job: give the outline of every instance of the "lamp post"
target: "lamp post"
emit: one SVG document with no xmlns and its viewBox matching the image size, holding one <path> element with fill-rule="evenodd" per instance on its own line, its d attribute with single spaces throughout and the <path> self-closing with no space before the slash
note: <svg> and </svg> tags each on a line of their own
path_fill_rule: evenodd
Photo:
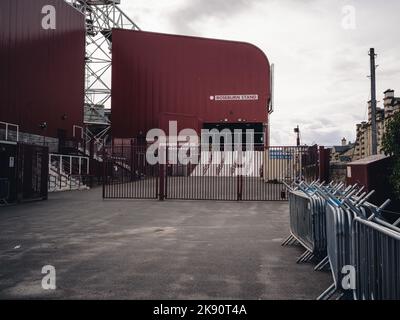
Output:
<svg viewBox="0 0 400 320">
<path fill-rule="evenodd" d="M 297 135 L 297 140 L 296 145 L 299 147 L 301 143 L 300 140 L 300 129 L 298 125 L 294 130 L 294 133 L 298 134 Z"/>
</svg>

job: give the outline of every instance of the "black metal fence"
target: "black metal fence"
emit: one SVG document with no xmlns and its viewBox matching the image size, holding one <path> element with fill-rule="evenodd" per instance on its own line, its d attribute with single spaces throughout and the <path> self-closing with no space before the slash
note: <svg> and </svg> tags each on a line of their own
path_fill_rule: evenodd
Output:
<svg viewBox="0 0 400 320">
<path fill-rule="evenodd" d="M 18 173 L 17 186 L 17 196 L 19 201 L 38 200 L 45 200 L 48 196 L 48 177 L 49 169 L 48 165 L 49 159 L 49 153 L 47 147 L 19 143 L 18 146 L 17 163 L 18 161 L 17 169 Z"/>
<path fill-rule="evenodd" d="M 7 205 L 8 203 L 9 198 L 10 194 L 10 184 L 8 179 L 4 178 L 0 178 L 0 205 Z"/>
<path fill-rule="evenodd" d="M 9 203 L 15 202 L 17 197 L 16 192 L 17 170 L 17 148 L 16 144 L 5 144 L 0 143 L 0 171 L 1 187 L 0 203 L 4 204 Z"/>
<path fill-rule="evenodd" d="M 157 165 L 151 165 L 146 159 L 146 152 L 147 148 L 143 146 L 118 145 L 113 147 L 111 153 L 105 157 L 103 172 L 103 198 L 108 199 L 156 199 L 160 197 L 159 182 L 163 175 L 160 172 L 163 166 Z"/>
<path fill-rule="evenodd" d="M 318 174 L 318 149 L 314 147 L 280 147 L 256 148 L 252 150 L 241 149 L 234 151 L 188 148 L 188 150 L 174 147 L 166 147 L 161 150 L 165 156 L 165 162 L 152 164 L 147 157 L 148 147 L 125 144 L 111 146 L 104 162 L 103 197 L 107 199 L 155 199 L 245 201 L 280 201 L 289 199 L 286 184 L 302 180 L 314 180 Z M 182 155 L 189 160 L 181 161 Z M 154 154 L 160 158 L 162 154 Z"/>
<path fill-rule="evenodd" d="M 0 202 L 6 202 L 10 203 L 41 199 L 47 199 L 48 169 L 48 148 L 40 146 L 24 144 L 23 143 L 13 144 L 0 144 L 0 179 L 2 179 Z M 7 198 L 4 199 L 4 195 L 7 191 Z"/>
</svg>

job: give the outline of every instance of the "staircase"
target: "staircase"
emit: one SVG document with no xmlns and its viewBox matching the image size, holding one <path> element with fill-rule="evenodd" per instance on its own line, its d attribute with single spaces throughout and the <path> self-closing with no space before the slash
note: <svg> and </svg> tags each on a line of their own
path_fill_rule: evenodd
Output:
<svg viewBox="0 0 400 320">
<path fill-rule="evenodd" d="M 240 156 L 237 151 L 217 152 L 210 152 L 206 151 L 201 153 L 201 161 L 193 171 L 192 170 L 191 176 L 209 177 L 234 177 L 239 174 L 248 177 L 262 177 L 261 173 L 263 169 L 263 152 L 255 151 L 245 152 Z M 242 163 L 238 162 L 239 157 L 242 157 Z"/>
<path fill-rule="evenodd" d="M 48 192 L 59 192 L 77 190 L 86 190 L 90 189 L 86 183 L 89 176 L 89 158 L 85 157 L 55 154 L 49 154 L 49 165 L 48 188 Z"/>
<path fill-rule="evenodd" d="M 53 167 L 49 169 L 49 177 L 48 192 L 60 192 L 78 190 L 88 190 L 90 189 L 86 184 L 85 186 L 84 180 L 82 176 L 70 176 L 55 172 L 56 168 Z"/>
<path fill-rule="evenodd" d="M 78 151 L 83 155 L 90 157 L 99 162 L 103 162 L 103 154 L 106 143 L 109 138 L 109 133 L 110 127 L 108 127 L 96 134 L 92 133 L 87 127 L 83 132 L 83 137 L 82 137 L 85 142 L 84 144 L 78 147 Z M 91 149 L 93 146 L 93 154 L 91 154 Z"/>
</svg>

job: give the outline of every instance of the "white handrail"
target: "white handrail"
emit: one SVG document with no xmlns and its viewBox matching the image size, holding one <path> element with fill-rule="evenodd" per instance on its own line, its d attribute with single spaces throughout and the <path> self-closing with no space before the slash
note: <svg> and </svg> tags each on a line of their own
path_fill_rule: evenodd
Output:
<svg viewBox="0 0 400 320">
<path fill-rule="evenodd" d="M 73 174 L 73 160 L 77 158 L 79 166 L 78 171 L 79 175 L 89 175 L 90 173 L 90 162 L 89 157 L 77 156 L 70 155 L 54 154 L 49 154 L 49 166 L 50 168 L 52 164 L 52 160 L 55 159 L 58 163 L 58 168 L 57 168 L 60 173 L 63 171 L 63 163 L 65 159 L 69 159 L 69 174 Z M 84 169 L 83 167 L 83 163 L 86 162 L 86 165 Z"/>
<path fill-rule="evenodd" d="M 19 125 L 18 125 L 11 123 L 0 121 L 0 125 L 4 125 L 5 127 L 5 141 L 9 141 L 8 139 L 9 127 L 15 127 L 17 129 L 16 132 L 16 142 L 19 142 Z"/>
</svg>

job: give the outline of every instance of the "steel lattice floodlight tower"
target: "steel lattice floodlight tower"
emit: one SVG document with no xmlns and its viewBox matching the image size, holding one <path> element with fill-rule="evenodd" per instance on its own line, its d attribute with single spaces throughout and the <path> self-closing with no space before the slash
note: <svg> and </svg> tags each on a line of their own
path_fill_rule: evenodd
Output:
<svg viewBox="0 0 400 320">
<path fill-rule="evenodd" d="M 86 54 L 85 58 L 86 64 L 85 112 L 85 124 L 105 124 L 109 122 L 104 115 L 104 108 L 109 108 L 111 103 L 111 60 L 112 28 L 118 28 L 134 30 L 139 30 L 138 26 L 119 8 L 120 0 L 64 0 L 68 3 L 83 13 L 86 18 Z"/>
<path fill-rule="evenodd" d="M 90 105 L 97 105 L 106 106 L 109 102 L 111 93 L 110 78 L 109 72 L 111 71 L 111 56 L 112 28 L 118 28 L 134 30 L 139 30 L 138 26 L 119 8 L 120 0 L 64 0 L 86 15 L 86 77 L 87 81 L 86 88 L 86 103 Z"/>
</svg>

